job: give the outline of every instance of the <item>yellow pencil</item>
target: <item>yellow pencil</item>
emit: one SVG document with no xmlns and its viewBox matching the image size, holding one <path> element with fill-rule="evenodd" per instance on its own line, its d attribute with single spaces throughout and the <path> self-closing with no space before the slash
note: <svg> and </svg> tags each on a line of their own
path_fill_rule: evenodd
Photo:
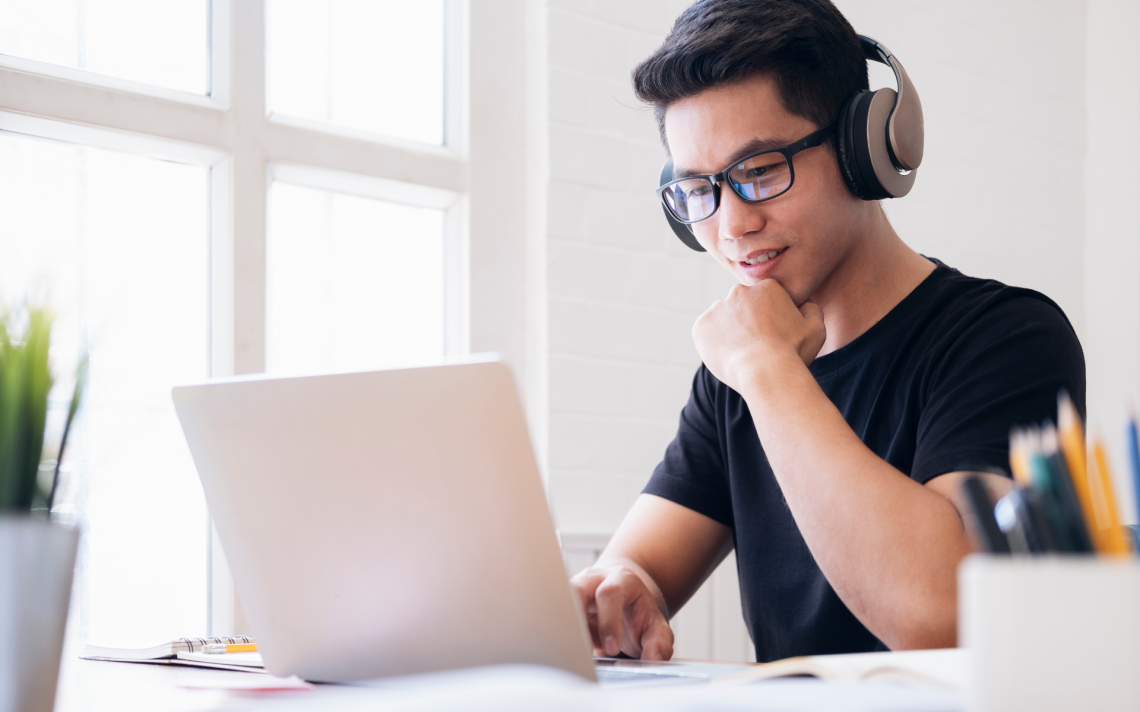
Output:
<svg viewBox="0 0 1140 712">
<path fill-rule="evenodd" d="M 1027 444 L 1028 433 L 1015 427 L 1010 434 L 1010 452 L 1009 457 L 1011 470 L 1016 481 L 1023 487 L 1029 487 L 1031 483 L 1031 475 Z"/>
<path fill-rule="evenodd" d="M 1094 496 L 1094 507 L 1097 513 L 1097 527 L 1105 547 L 1105 553 L 1112 555 L 1125 555 L 1131 553 L 1131 548 L 1125 538 L 1121 527 L 1105 451 L 1102 443 L 1098 439 L 1093 448 L 1096 478 L 1090 477 L 1091 492 Z"/>
<path fill-rule="evenodd" d="M 202 653 L 213 654 L 240 653 L 258 652 L 257 645 L 253 643 L 249 643 L 229 644 L 219 643 L 217 644 L 208 644 L 202 647 Z"/>
<path fill-rule="evenodd" d="M 1067 393 L 1062 392 L 1058 399 L 1058 441 L 1083 515 L 1095 548 L 1098 553 L 1107 553 L 1106 547 L 1097 525 L 1095 512 L 1093 507 L 1087 471 L 1086 447 L 1082 423 L 1073 403 Z"/>
</svg>

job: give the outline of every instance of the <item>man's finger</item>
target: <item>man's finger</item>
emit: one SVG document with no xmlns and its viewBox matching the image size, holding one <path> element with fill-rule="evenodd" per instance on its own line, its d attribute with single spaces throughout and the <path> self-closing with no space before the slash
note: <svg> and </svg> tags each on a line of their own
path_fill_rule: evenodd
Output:
<svg viewBox="0 0 1140 712">
<path fill-rule="evenodd" d="M 800 355 L 805 364 L 810 365 L 818 355 L 826 339 L 826 327 L 823 317 L 822 309 L 815 303 L 810 301 L 804 303 L 800 308 L 801 313 L 804 317 L 809 329 L 805 339 L 800 346 Z"/>
<path fill-rule="evenodd" d="M 578 597 L 584 617 L 587 623 L 593 646 L 597 650 L 601 648 L 601 640 L 598 633 L 595 597 L 597 587 L 606 578 L 602 572 L 588 569 L 574 576 L 571 580 L 571 584 Z"/>
<path fill-rule="evenodd" d="M 663 616 L 648 626 L 642 636 L 641 645 L 642 649 L 641 660 L 671 660 L 673 653 L 674 634 Z"/>
<path fill-rule="evenodd" d="M 808 301 L 799 307 L 801 313 L 805 319 L 815 322 L 823 322 L 823 313 L 821 308 L 818 304 Z"/>
<path fill-rule="evenodd" d="M 594 598 L 597 609 L 597 622 L 601 648 L 609 658 L 615 656 L 621 651 L 621 642 L 623 638 L 623 617 L 627 596 L 628 583 L 626 574 L 620 572 L 606 578 L 596 589 Z"/>
</svg>

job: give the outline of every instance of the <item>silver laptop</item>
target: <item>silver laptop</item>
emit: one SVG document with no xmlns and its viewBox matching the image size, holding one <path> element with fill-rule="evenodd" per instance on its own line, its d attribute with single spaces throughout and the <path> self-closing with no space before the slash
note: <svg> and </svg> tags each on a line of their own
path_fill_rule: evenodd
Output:
<svg viewBox="0 0 1140 712">
<path fill-rule="evenodd" d="M 510 372 L 504 364 L 492 360 L 422 368 L 291 378 L 235 378 L 173 389 L 174 402 L 240 597 L 268 673 L 337 683 L 489 664 L 528 663 L 561 668 L 591 680 L 596 679 L 585 623 L 569 586 L 543 488 Z M 637 670 L 657 675 L 673 671 L 671 665 Z M 701 674 L 677 669 L 675 674 L 688 678 Z"/>
</svg>

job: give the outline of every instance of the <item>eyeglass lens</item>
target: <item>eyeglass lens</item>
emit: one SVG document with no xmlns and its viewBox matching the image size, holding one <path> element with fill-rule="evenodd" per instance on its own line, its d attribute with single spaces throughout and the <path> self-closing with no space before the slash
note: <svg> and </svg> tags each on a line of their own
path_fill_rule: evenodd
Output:
<svg viewBox="0 0 1140 712">
<path fill-rule="evenodd" d="M 733 166 L 728 172 L 728 179 L 737 194 L 749 201 L 761 201 L 778 196 L 790 188 L 792 180 L 791 169 L 783 153 L 773 152 L 751 157 Z M 695 222 L 709 217 L 716 211 L 718 202 L 715 188 L 709 180 L 701 178 L 678 181 L 662 192 L 665 201 L 672 212 L 682 221 Z"/>
<path fill-rule="evenodd" d="M 790 166 L 782 153 L 767 153 L 751 157 L 733 167 L 728 173 L 728 177 L 736 192 L 747 200 L 758 201 L 774 197 L 790 188 L 792 175 Z"/>
<path fill-rule="evenodd" d="M 689 179 L 672 184 L 662 193 L 670 210 L 682 221 L 691 222 L 702 220 L 715 212 L 717 204 L 716 191 L 712 183 L 706 179 Z"/>
</svg>

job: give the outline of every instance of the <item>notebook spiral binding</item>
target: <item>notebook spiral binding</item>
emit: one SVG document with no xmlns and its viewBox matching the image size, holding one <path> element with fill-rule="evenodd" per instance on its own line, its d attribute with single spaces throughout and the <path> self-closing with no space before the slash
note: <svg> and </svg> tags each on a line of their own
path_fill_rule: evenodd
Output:
<svg viewBox="0 0 1140 712">
<path fill-rule="evenodd" d="M 241 635 L 231 637 L 227 636 L 221 637 L 216 636 L 207 638 L 179 638 L 177 642 L 185 644 L 188 648 L 188 652 L 196 652 L 206 645 L 213 644 L 237 644 L 239 639 L 244 644 L 250 644 L 254 640 L 249 636 Z"/>
</svg>

